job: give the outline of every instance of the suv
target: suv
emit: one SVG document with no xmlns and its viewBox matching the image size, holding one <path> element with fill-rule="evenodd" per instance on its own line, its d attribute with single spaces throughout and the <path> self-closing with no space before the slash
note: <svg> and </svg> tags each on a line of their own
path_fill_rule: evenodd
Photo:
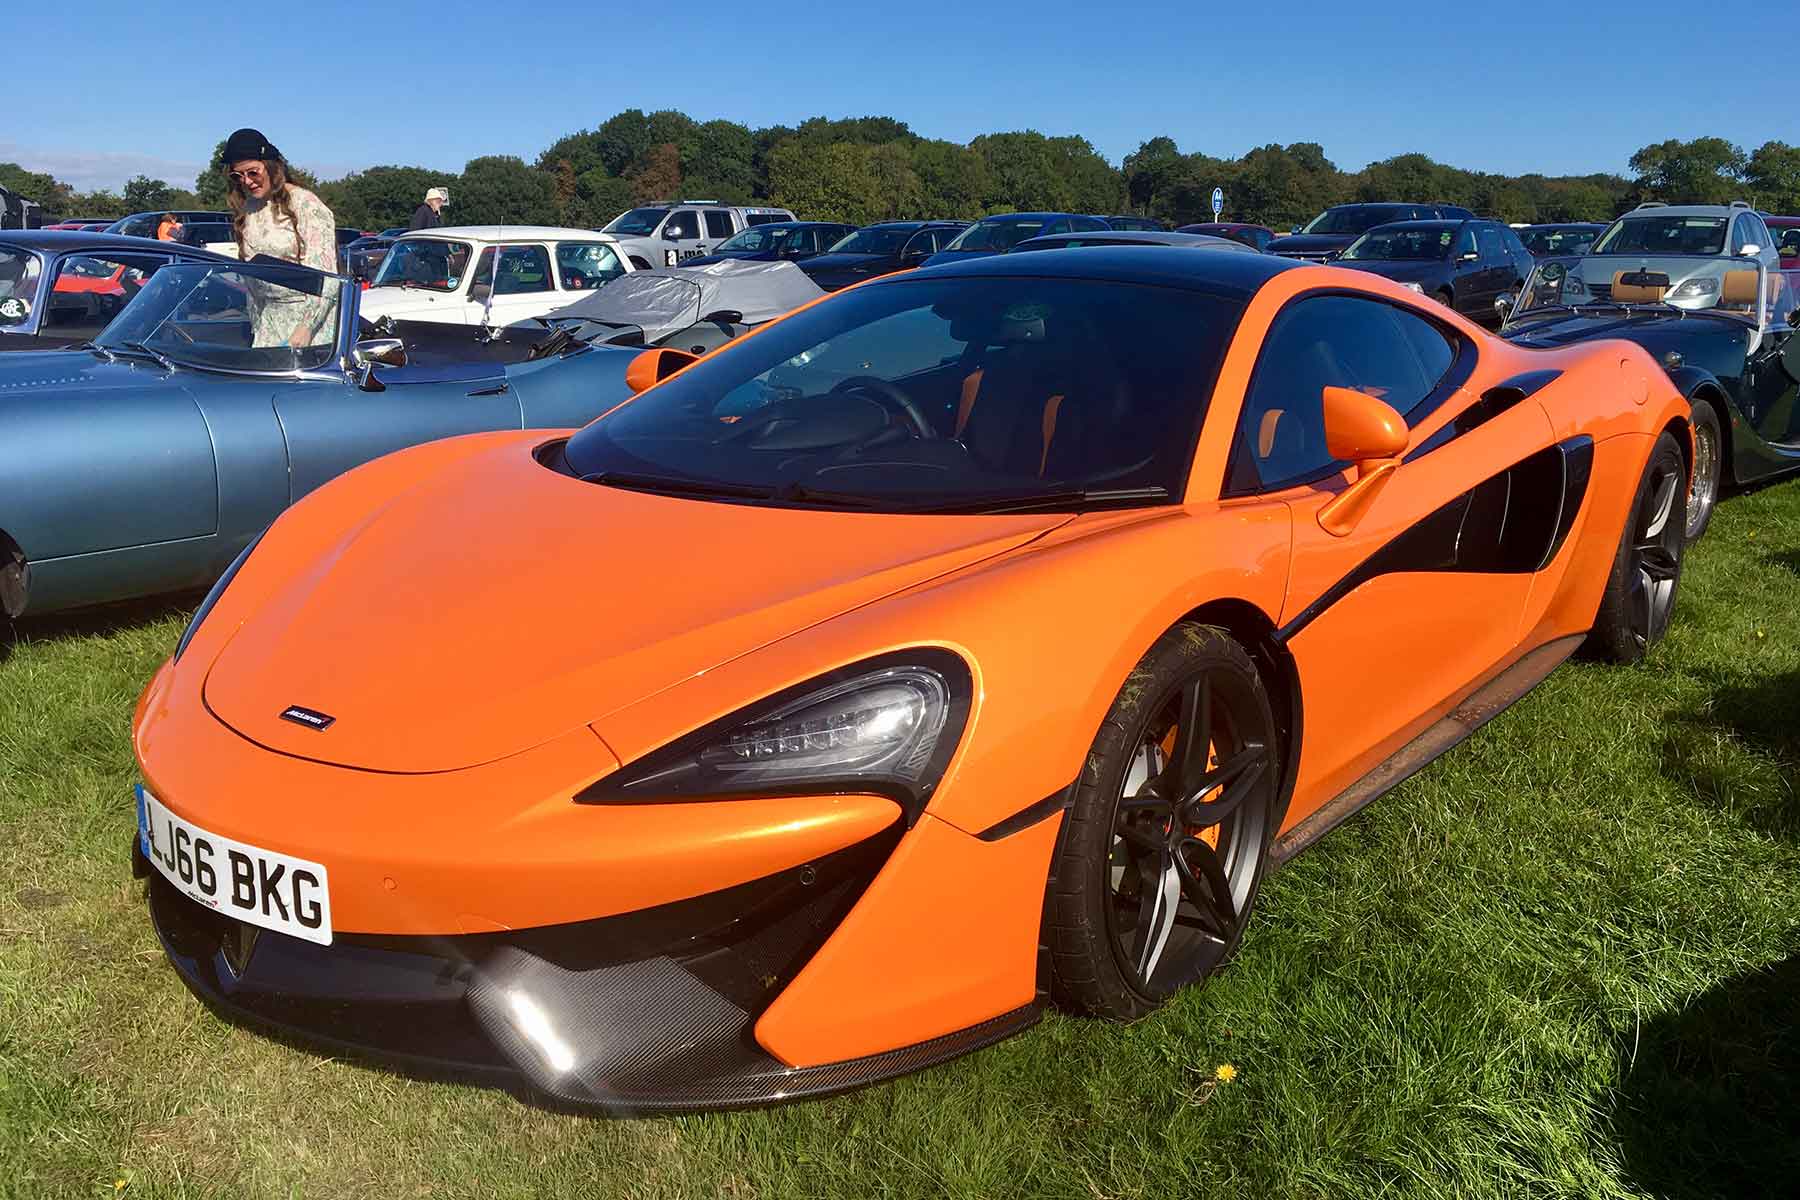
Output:
<svg viewBox="0 0 1800 1200">
<path fill-rule="evenodd" d="M 1645 287 L 1644 277 L 1669 277 L 1656 287 L 1667 289 L 1663 297 L 1672 306 L 1696 310 L 1716 306 L 1721 300 L 1716 271 L 1708 264 L 1715 259 L 1755 259 L 1768 273 L 1781 270 L 1777 243 L 1759 213 L 1740 200 L 1727 205 L 1670 205 L 1653 201 L 1644 203 L 1614 220 L 1581 257 L 1568 266 L 1560 291 L 1564 302 L 1608 301 L 1624 275 L 1631 275 L 1628 286 Z"/>
<path fill-rule="evenodd" d="M 1339 205 L 1329 208 L 1301 227 L 1295 227 L 1291 236 L 1274 239 L 1265 249 L 1270 253 L 1313 262 L 1325 261 L 1344 249 L 1359 236 L 1376 226 L 1401 221 L 1443 219 L 1474 219 L 1473 212 L 1458 206 L 1436 203 L 1375 202 Z"/>
<path fill-rule="evenodd" d="M 708 200 L 685 200 L 640 206 L 622 213 L 601 230 L 615 239 L 636 269 L 649 269 L 655 266 L 677 266 L 684 260 L 707 254 L 721 242 L 754 225 L 797 220 L 792 212 L 784 208 L 723 206 Z"/>
</svg>

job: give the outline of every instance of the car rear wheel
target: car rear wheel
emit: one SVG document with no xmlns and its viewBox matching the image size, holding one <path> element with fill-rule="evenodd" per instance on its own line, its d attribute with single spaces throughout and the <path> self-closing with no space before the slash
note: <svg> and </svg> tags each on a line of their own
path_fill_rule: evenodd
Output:
<svg viewBox="0 0 1800 1200">
<path fill-rule="evenodd" d="M 1692 405 L 1693 468 L 1687 503 L 1685 540 L 1689 545 L 1696 541 L 1706 530 L 1717 501 L 1722 477 L 1723 441 L 1717 410 L 1708 402 L 1701 400 Z"/>
<path fill-rule="evenodd" d="M 1631 663 L 1641 660 L 1666 632 L 1673 612 L 1685 545 L 1687 489 L 1686 462 L 1673 435 L 1660 434 L 1641 479 L 1601 603 L 1592 635 L 1598 654 L 1614 662 Z"/>
<path fill-rule="evenodd" d="M 1160 638 L 1128 677 L 1090 749 L 1056 863 L 1047 909 L 1057 999 L 1074 1009 L 1117 1020 L 1132 1020 L 1150 1013 L 1181 988 L 1207 978 L 1237 946 L 1267 864 L 1278 792 L 1279 750 L 1270 703 L 1256 667 L 1228 632 L 1214 627 L 1184 623 Z"/>
</svg>

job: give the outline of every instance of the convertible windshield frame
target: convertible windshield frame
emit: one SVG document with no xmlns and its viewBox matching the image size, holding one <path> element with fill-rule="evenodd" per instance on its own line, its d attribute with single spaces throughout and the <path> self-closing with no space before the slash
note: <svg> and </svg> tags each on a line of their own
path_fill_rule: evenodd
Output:
<svg viewBox="0 0 1800 1200">
<path fill-rule="evenodd" d="M 672 496 L 765 506 L 899 513 L 1004 511 L 1007 507 L 1066 511 L 1181 503 L 1226 351 L 1242 317 L 1246 297 L 1231 291 L 1144 282 L 1020 274 L 1007 276 L 895 278 L 799 311 L 700 360 L 588 425 L 564 446 L 561 469 L 602 486 L 617 480 Z M 1136 353 L 1140 341 L 1177 352 Z"/>
</svg>

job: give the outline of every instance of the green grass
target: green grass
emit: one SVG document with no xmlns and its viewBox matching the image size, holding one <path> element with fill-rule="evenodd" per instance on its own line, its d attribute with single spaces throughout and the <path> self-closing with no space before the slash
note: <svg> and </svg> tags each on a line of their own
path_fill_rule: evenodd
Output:
<svg viewBox="0 0 1800 1200">
<path fill-rule="evenodd" d="M 206 1014 L 162 961 L 127 866 L 134 776 L 126 728 L 137 688 L 177 639 L 184 613 L 167 608 L 27 630 L 0 667 L 0 1197 L 127 1196 L 1073 1197 L 1676 1196 L 1790 1194 L 1800 1167 L 1800 813 L 1800 482 L 1729 500 L 1688 563 L 1674 631 L 1650 663 L 1630 670 L 1571 664 L 1452 754 L 1374 805 L 1271 880 L 1239 956 L 1212 984 L 1128 1029 L 1054 1015 L 1023 1037 L 941 1068 L 843 1098 L 763 1112 L 633 1121 L 557 1117 L 493 1092 L 423 1083 L 289 1049 Z"/>
</svg>

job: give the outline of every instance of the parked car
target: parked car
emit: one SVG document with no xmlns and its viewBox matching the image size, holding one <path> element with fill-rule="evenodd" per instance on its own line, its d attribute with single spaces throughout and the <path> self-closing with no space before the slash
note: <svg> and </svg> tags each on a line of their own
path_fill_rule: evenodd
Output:
<svg viewBox="0 0 1800 1200">
<path fill-rule="evenodd" d="M 1515 231 L 1520 240 L 1535 259 L 1554 257 L 1578 256 L 1588 252 L 1596 238 L 1607 227 L 1602 223 L 1574 222 L 1517 226 Z"/>
<path fill-rule="evenodd" d="M 1776 240 L 1777 251 L 1780 257 L 1780 265 L 1783 270 L 1800 270 L 1800 216 L 1778 216 L 1763 214 L 1765 225 Z"/>
<path fill-rule="evenodd" d="M 695 355 L 704 354 L 825 294 L 794 262 L 730 259 L 636 272 L 549 315 L 543 322 L 577 341 L 617 345 L 670 346 Z"/>
<path fill-rule="evenodd" d="M 338 273 L 347 273 L 348 255 L 348 247 L 369 236 L 365 231 L 337 226 L 336 234 Z"/>
<path fill-rule="evenodd" d="M 939 220 L 935 221 L 900 221 L 876 223 L 852 232 L 830 247 L 824 254 L 800 263 L 800 267 L 825 291 L 834 291 L 876 276 L 917 267 L 953 241 L 971 223 Z"/>
<path fill-rule="evenodd" d="M 1649 201 L 1614 220 L 1596 240 L 1588 254 L 1572 260 L 1565 277 L 1559 280 L 1558 296 L 1571 301 L 1607 300 L 1617 277 L 1625 273 L 1669 271 L 1678 281 L 1666 296 L 1669 303 L 1685 309 L 1708 308 L 1719 302 L 1718 272 L 1702 270 L 1706 259 L 1742 266 L 1745 258 L 1756 259 L 1768 273 L 1781 270 L 1776 241 L 1757 213 L 1745 204 L 1672 206 Z"/>
<path fill-rule="evenodd" d="M 686 200 L 676 203 L 651 204 L 627 210 L 606 225 L 602 231 L 614 237 L 636 269 L 679 265 L 685 259 L 700 257 L 743 230 L 761 224 L 796 221 L 795 215 L 785 208 L 728 206 L 705 200 Z"/>
<path fill-rule="evenodd" d="M 1027 239 L 1014 245 L 1007 253 L 1091 247 L 1150 246 L 1216 249 L 1234 252 L 1254 252 L 1252 248 L 1234 240 L 1219 237 L 1170 231 L 1119 230 L 1115 231 L 1056 234 Z"/>
<path fill-rule="evenodd" d="M 1472 320 L 1498 323 L 1495 300 L 1503 294 L 1516 295 L 1532 268 L 1533 259 L 1513 230 L 1497 222 L 1479 219 L 1406 221 L 1377 226 L 1360 236 L 1334 260 L 1335 265 L 1380 274 L 1459 311 Z"/>
<path fill-rule="evenodd" d="M 1264 874 L 1505 709 L 1586 641 L 1613 660 L 1639 660 L 1667 630 L 1680 574 L 1686 404 L 1639 349 L 1614 343 L 1547 356 L 1508 344 L 1382 279 L 1254 254 L 1137 248 L 1001 257 L 894 275 L 828 298 L 699 360 L 664 348 L 631 363 L 635 397 L 572 436 L 501 432 L 397 453 L 319 490 L 279 518 L 205 601 L 139 701 L 131 742 L 141 772 L 133 863 L 169 965 L 211 1009 L 282 1038 L 604 1110 L 686 1110 L 788 1101 L 864 1085 L 976 1050 L 1033 1024 L 1049 999 L 1114 1022 L 1141 1018 L 1225 965 L 1246 931 Z"/>
<path fill-rule="evenodd" d="M 1133 231 L 1162 232 L 1168 228 L 1166 223 L 1158 219 L 1144 216 L 1130 215 L 1112 215 L 1102 218 L 1110 228 L 1120 231 Z"/>
<path fill-rule="evenodd" d="M 1474 213 L 1458 206 L 1430 203 L 1375 202 L 1346 204 L 1330 207 L 1302 227 L 1296 227 L 1291 236 L 1275 238 L 1266 248 L 1271 253 L 1313 262 L 1326 261 L 1345 248 L 1359 236 L 1375 226 L 1399 221 L 1433 219 L 1474 219 Z"/>
<path fill-rule="evenodd" d="M 45 350 L 80 344 L 96 337 L 156 271 L 172 262 L 219 261 L 217 255 L 180 244 L 116 235 L 44 230 L 24 231 L 0 231 L 0 351 Z"/>
<path fill-rule="evenodd" d="M 1247 245 L 1259 251 L 1267 251 L 1275 236 L 1274 231 L 1261 225 L 1238 223 L 1197 223 L 1179 227 L 1179 232 L 1224 237 Z"/>
<path fill-rule="evenodd" d="M 1618 239 L 1601 238 L 1592 257 L 1539 262 L 1508 314 L 1502 334 L 1519 345 L 1549 349 L 1604 339 L 1618 339 L 1640 345 L 1692 406 L 1692 469 L 1685 535 L 1690 542 L 1704 533 L 1723 484 L 1746 484 L 1800 468 L 1800 337 L 1794 333 L 1800 311 L 1800 272 L 1775 272 L 1761 253 L 1733 255 L 1716 253 L 1623 255 L 1615 248 L 1623 241 L 1666 247 L 1668 241 L 1704 248 L 1729 245 L 1738 233 L 1684 225 L 1695 230 L 1692 240 L 1656 229 L 1622 229 Z M 1685 222 L 1699 217 L 1667 216 L 1670 221 Z"/>
<path fill-rule="evenodd" d="M 359 291 L 340 278 L 299 267 L 212 259 L 163 265 L 86 351 L 22 353 L 0 356 L 0 608 L 15 617 L 204 586 L 289 504 L 347 469 L 403 446 L 475 431 L 578 426 L 629 395 L 622 381 L 633 351 L 605 348 L 513 366 L 476 362 L 409 366 L 401 341 L 357 342 Z M 317 331 L 295 349 L 287 327 Z"/>
<path fill-rule="evenodd" d="M 772 222 L 751 226 L 722 242 L 708 254 L 684 260 L 682 266 L 695 266 L 725 260 L 799 262 L 825 252 L 836 243 L 856 230 L 856 226 L 844 223 L 796 222 Z"/>
<path fill-rule="evenodd" d="M 362 302 L 363 316 L 372 321 L 381 317 L 499 327 L 549 313 L 586 292 L 634 269 L 621 246 L 613 237 L 588 230 L 554 227 L 489 225 L 439 228 L 411 232 L 390 245 Z"/>
<path fill-rule="evenodd" d="M 190 224 L 231 225 L 230 213 L 216 211 L 180 210 L 158 210 L 127 215 L 112 222 L 107 228 L 107 232 L 127 236 L 154 239 L 160 219 L 166 214 L 173 214 L 184 226 Z"/>
<path fill-rule="evenodd" d="M 937 254 L 926 260 L 926 265 L 936 265 L 1002 253 L 1027 238 L 1072 232 L 1105 232 L 1111 227 L 1101 218 L 1079 214 L 1028 212 L 1000 214 L 982 218 L 964 230 Z"/>
<path fill-rule="evenodd" d="M 410 232 L 404 227 L 395 227 L 361 237 L 349 243 L 344 249 L 344 272 L 365 285 L 374 278 L 382 260 L 393 242 Z"/>
</svg>

